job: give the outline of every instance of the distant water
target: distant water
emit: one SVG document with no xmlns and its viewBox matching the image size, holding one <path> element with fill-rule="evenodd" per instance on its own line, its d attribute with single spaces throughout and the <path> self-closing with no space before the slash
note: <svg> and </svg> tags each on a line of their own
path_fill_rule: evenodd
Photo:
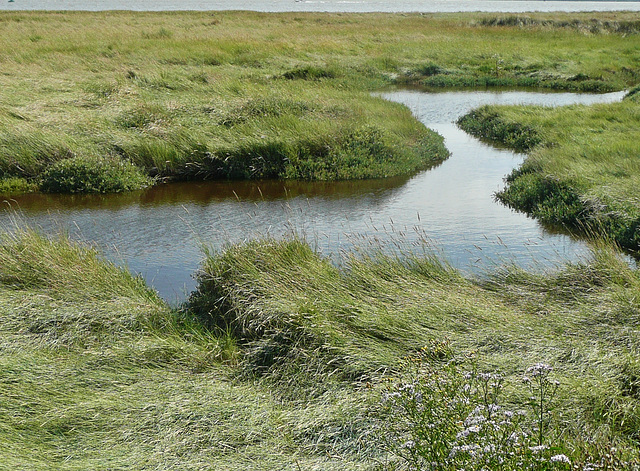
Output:
<svg viewBox="0 0 640 471">
<path fill-rule="evenodd" d="M 267 12 L 303 11 L 334 12 L 461 12 L 476 11 L 499 12 L 556 11 L 618 11 L 623 10 L 640 11 L 640 1 L 506 1 L 484 0 L 302 0 L 179 0 L 28 0 L 0 1 L 0 10 L 86 10 L 90 11 L 117 10 L 151 11 L 188 10 L 204 11 L 209 10 L 247 10 Z"/>
</svg>

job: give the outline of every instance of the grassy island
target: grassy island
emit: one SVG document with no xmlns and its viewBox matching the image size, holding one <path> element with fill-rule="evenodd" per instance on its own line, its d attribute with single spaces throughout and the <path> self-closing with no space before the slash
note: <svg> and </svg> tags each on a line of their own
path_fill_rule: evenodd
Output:
<svg viewBox="0 0 640 471">
<path fill-rule="evenodd" d="M 0 235 L 0 469 L 15 470 L 247 470 L 640 470 L 640 274 L 603 241 L 595 243 L 590 258 L 536 274 L 509 265 L 475 277 L 466 277 L 426 249 L 421 255 L 371 250 L 344 254 L 341 264 L 331 263 L 302 239 L 259 240 L 204 253 L 197 289 L 180 308 L 170 308 L 143 280 L 107 261 L 95 249 L 21 228 Z M 535 14 L 333 14 L 222 12 L 130 13 L 13 12 L 0 14 L 0 194 L 24 191 L 102 192 L 125 191 L 168 179 L 213 179 L 283 178 L 329 180 L 410 174 L 447 158 L 441 138 L 417 122 L 405 108 L 371 95 L 389 86 L 518 86 L 591 91 L 631 89 L 640 82 L 637 14 L 625 13 Z M 526 163 L 511 175 L 500 199 L 545 221 L 598 231 L 628 247 L 637 248 L 638 92 L 618 104 L 559 108 L 490 107 L 475 111 L 460 124 L 471 132 L 531 152 Z"/>
<path fill-rule="evenodd" d="M 3 12 L 0 16 L 0 60 L 2 64 L 0 111 L 0 193 L 38 190 L 50 192 L 101 192 L 124 191 L 167 179 L 215 179 L 286 178 L 316 180 L 371 178 L 413 173 L 443 160 L 448 155 L 439 137 L 419 124 L 405 108 L 370 95 L 372 91 L 398 84 L 419 84 L 427 86 L 521 86 L 568 90 L 601 91 L 621 89 L 638 83 L 636 39 L 639 27 L 634 15 L 625 13 L 537 15 L 453 14 L 419 15 L 205 12 L 137 13 L 127 12 Z"/>
</svg>

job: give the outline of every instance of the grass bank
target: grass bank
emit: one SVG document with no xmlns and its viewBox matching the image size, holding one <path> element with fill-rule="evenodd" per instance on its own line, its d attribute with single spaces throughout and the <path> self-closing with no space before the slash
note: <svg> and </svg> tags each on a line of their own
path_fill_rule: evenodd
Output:
<svg viewBox="0 0 640 471">
<path fill-rule="evenodd" d="M 453 364 L 466 369 L 471 356 L 475 371 L 503 374 L 503 403 L 526 408 L 528 393 L 520 379 L 528 367 L 541 361 L 551 366 L 559 385 L 544 431 L 544 443 L 568 457 L 579 470 L 590 464 L 607 464 L 609 469 L 637 469 L 640 417 L 638 390 L 639 367 L 638 306 L 640 278 L 608 249 L 596 250 L 591 259 L 539 275 L 508 267 L 475 280 L 466 278 L 426 251 L 423 255 L 348 254 L 341 268 L 333 265 L 300 240 L 265 240 L 229 247 L 221 253 L 209 253 L 198 275 L 199 287 L 181 311 L 171 311 L 141 280 L 105 261 L 92 249 L 73 244 L 63 237 L 51 240 L 27 230 L 4 236 L 0 248 L 0 347 L 3 353 L 0 381 L 0 463 L 8 469 L 284 469 L 397 469 L 398 454 L 387 454 L 412 437 L 402 416 L 385 409 L 385 396 L 406 393 L 409 378 L 424 377 L 430 370 L 445 378 Z M 421 357 L 419 369 L 406 366 L 406 357 Z M 450 414 L 459 433 L 466 417 L 455 417 Z M 548 464 L 543 469 L 566 469 Z"/>
<path fill-rule="evenodd" d="M 210 332 L 168 308 L 142 280 L 102 259 L 94 249 L 70 243 L 65 237 L 48 239 L 31 231 L 19 231 L 13 235 L 3 234 L 0 246 L 0 372 L 0 469 L 60 470 L 83 469 L 296 469 L 362 469 L 365 453 L 359 450 L 360 426 L 366 414 L 366 405 L 356 402 L 363 397 L 350 394 L 350 387 L 307 402 L 285 401 L 266 384 L 236 379 L 240 352 L 233 337 Z"/>
<path fill-rule="evenodd" d="M 546 223 L 565 226 L 572 230 L 604 235 L 626 248 L 636 251 L 640 248 L 640 209 L 638 205 L 638 143 L 640 139 L 638 124 L 640 108 L 636 93 L 632 93 L 620 103 L 591 106 L 572 106 L 554 109 L 537 107 L 484 107 L 465 116 L 459 122 L 462 128 L 475 135 L 497 141 L 529 153 L 524 164 L 507 177 L 507 188 L 497 195 L 498 199 L 515 208 L 526 212 Z"/>
<path fill-rule="evenodd" d="M 119 12 L 1 12 L 0 21 L 1 98 L 0 103 L 0 193 L 35 190 L 76 192 L 121 191 L 154 183 L 152 179 L 261 178 L 293 178 L 323 180 L 380 177 L 411 173 L 447 158 L 440 139 L 423 127 L 402 107 L 371 96 L 369 92 L 394 84 L 420 84 L 432 86 L 470 86 L 513 85 L 595 91 L 621 89 L 639 82 L 636 51 L 637 21 L 631 13 L 532 14 L 523 16 L 486 14 L 361 14 L 213 12 L 173 12 L 151 13 Z"/>
</svg>

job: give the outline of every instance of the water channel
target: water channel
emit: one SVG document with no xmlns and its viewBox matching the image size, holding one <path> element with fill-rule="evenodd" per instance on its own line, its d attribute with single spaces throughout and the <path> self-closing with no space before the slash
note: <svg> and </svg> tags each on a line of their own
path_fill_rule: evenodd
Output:
<svg viewBox="0 0 640 471">
<path fill-rule="evenodd" d="M 293 231 L 306 237 L 322 253 L 329 256 L 375 241 L 387 248 L 398 242 L 405 248 L 424 248 L 424 240 L 457 267 L 467 271 L 489 270 L 494 265 L 510 260 L 530 269 L 582 256 L 587 250 L 585 244 L 566 235 L 546 230 L 535 221 L 494 201 L 493 194 L 503 187 L 503 177 L 520 164 L 524 156 L 485 144 L 461 131 L 453 122 L 469 110 L 488 103 L 508 104 L 523 103 L 551 106 L 617 101 L 622 98 L 623 92 L 600 95 L 509 91 L 454 91 L 431 93 L 416 91 L 396 91 L 382 94 L 384 98 L 405 104 L 426 125 L 444 136 L 452 156 L 439 166 L 410 177 L 350 182 L 317 183 L 278 181 L 173 183 L 123 195 L 24 195 L 4 204 L 0 217 L 0 226 L 11 230 L 16 210 L 23 221 L 48 233 L 67 232 L 72 238 L 96 244 L 110 259 L 141 275 L 171 303 L 181 301 L 195 285 L 193 278 L 202 257 L 201 244 L 218 248 L 226 244 L 268 235 L 279 237 Z"/>
</svg>

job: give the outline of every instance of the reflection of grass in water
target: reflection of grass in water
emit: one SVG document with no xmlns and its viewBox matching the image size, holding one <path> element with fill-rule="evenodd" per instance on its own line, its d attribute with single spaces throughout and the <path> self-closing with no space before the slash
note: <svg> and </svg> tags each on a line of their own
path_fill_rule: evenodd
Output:
<svg viewBox="0 0 640 471">
<path fill-rule="evenodd" d="M 146 207 L 196 203 L 201 204 L 212 204 L 236 199 L 249 202 L 286 200 L 298 197 L 333 199 L 351 198 L 370 193 L 382 194 L 399 189 L 409 180 L 410 176 L 399 176 L 382 179 L 372 179 L 352 181 L 314 182 L 295 180 L 221 181 L 193 182 L 177 182 L 154 186 L 144 190 L 117 194 L 48 194 L 38 193 L 15 195 L 14 199 L 19 207 L 28 212 L 40 212 L 62 207 L 69 209 L 116 209 L 139 205 Z M 26 183 L 18 178 L 15 189 Z M 10 184 L 14 181 L 10 179 L 6 182 Z"/>
</svg>

